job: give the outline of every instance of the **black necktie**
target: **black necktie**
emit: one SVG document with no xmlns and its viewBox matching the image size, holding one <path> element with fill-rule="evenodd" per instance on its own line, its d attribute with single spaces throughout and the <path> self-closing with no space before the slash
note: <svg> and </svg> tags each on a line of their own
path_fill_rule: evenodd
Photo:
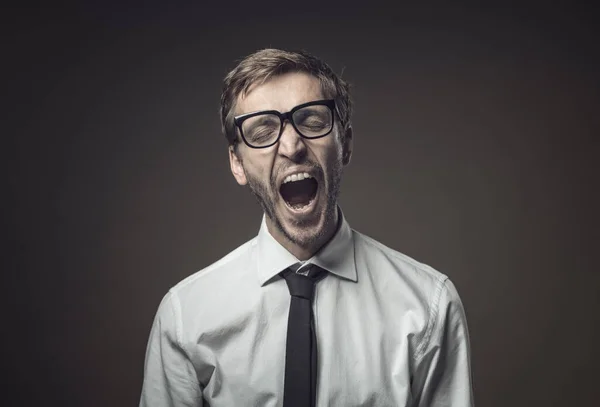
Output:
<svg viewBox="0 0 600 407">
<path fill-rule="evenodd" d="M 284 407 L 314 407 L 316 403 L 317 349 L 312 301 L 316 282 L 326 276 L 325 272 L 317 267 L 312 266 L 307 276 L 296 273 L 289 269 L 285 270 L 281 274 L 286 281 L 291 297 L 289 314 L 286 347 L 284 394 Z"/>
</svg>

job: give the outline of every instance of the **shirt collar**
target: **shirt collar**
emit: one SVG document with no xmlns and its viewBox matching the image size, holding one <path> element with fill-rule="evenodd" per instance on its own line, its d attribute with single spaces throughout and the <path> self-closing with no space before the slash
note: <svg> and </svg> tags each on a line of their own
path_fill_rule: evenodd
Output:
<svg viewBox="0 0 600 407">
<path fill-rule="evenodd" d="M 354 251 L 354 243 L 351 229 L 339 207 L 338 208 L 339 227 L 331 240 L 306 262 L 318 266 L 342 278 L 355 282 L 357 281 Z M 266 218 L 264 213 L 257 239 L 257 257 L 258 275 L 261 286 L 271 281 L 279 273 L 300 261 L 278 242 L 273 237 L 269 232 L 266 223 Z"/>
</svg>

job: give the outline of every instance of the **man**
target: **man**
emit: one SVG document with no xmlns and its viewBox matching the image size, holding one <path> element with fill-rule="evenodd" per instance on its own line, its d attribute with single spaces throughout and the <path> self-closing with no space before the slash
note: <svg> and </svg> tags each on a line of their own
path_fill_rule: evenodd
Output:
<svg viewBox="0 0 600 407">
<path fill-rule="evenodd" d="M 348 85 L 323 62 L 307 54 L 265 48 L 245 58 L 226 76 L 221 103 L 221 121 L 228 142 L 231 171 L 239 185 L 248 185 L 265 211 L 258 236 L 211 265 L 172 287 L 159 305 L 147 348 L 141 406 L 404 406 L 447 406 L 466 407 L 472 405 L 469 340 L 464 310 L 455 288 L 446 276 L 351 229 L 337 203 L 343 169 L 350 161 L 352 151 L 351 102 Z"/>
</svg>

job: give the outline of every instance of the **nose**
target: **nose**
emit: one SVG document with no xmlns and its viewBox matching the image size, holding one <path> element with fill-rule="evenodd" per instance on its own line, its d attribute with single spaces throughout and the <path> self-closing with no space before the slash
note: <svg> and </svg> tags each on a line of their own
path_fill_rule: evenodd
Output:
<svg viewBox="0 0 600 407">
<path fill-rule="evenodd" d="M 285 121 L 283 132 L 279 141 L 278 151 L 280 155 L 284 156 L 295 162 L 298 162 L 305 157 L 307 150 L 305 142 L 306 140 L 299 135 L 293 126 L 289 121 Z"/>
</svg>

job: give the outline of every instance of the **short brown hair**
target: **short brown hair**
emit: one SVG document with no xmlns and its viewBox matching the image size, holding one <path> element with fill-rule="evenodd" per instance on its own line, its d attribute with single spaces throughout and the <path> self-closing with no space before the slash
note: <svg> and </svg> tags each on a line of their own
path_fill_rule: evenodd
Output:
<svg viewBox="0 0 600 407">
<path fill-rule="evenodd" d="M 267 81 L 270 77 L 290 72 L 305 72 L 319 79 L 324 97 L 335 100 L 336 112 L 343 130 L 347 129 L 351 125 L 352 103 L 349 84 L 336 75 L 326 63 L 304 51 L 288 51 L 277 49 L 263 49 L 244 57 L 230 73 L 226 76 L 224 80 L 220 111 L 222 130 L 230 145 L 235 145 L 238 139 L 237 132 L 234 122 L 234 114 L 235 106 L 238 96 L 247 92 L 251 85 Z"/>
</svg>

